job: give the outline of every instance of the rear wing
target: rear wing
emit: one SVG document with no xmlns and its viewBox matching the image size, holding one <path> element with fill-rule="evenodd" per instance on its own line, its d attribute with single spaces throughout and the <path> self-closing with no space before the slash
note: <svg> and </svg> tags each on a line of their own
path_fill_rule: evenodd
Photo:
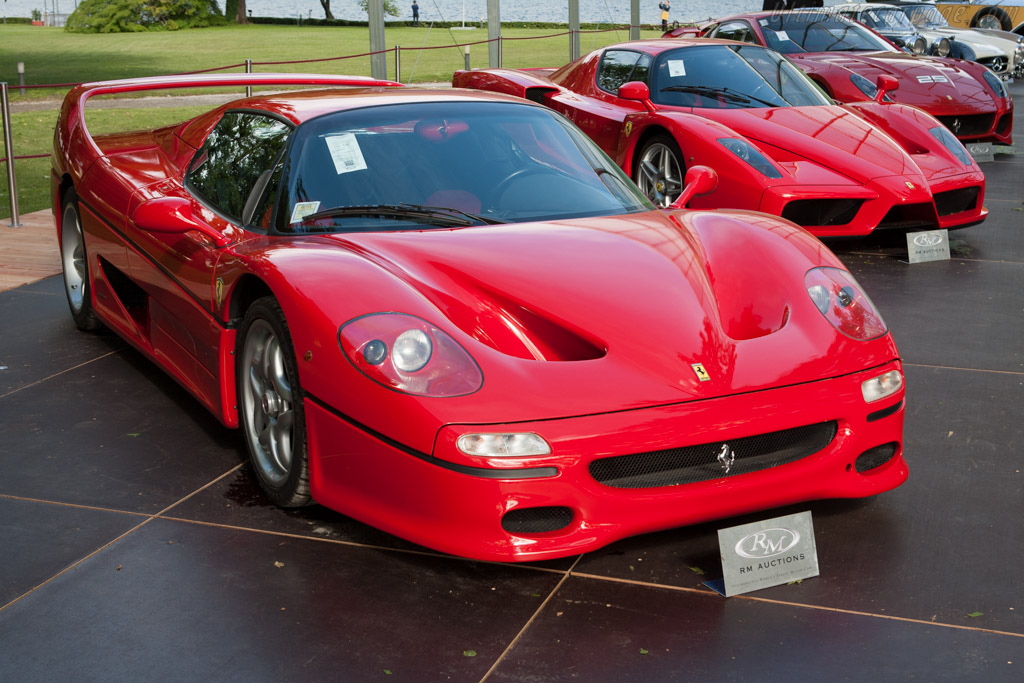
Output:
<svg viewBox="0 0 1024 683">
<path fill-rule="evenodd" d="M 290 86 L 373 87 L 404 87 L 400 83 L 366 77 L 294 73 L 277 73 L 241 74 L 237 73 L 163 76 L 94 82 L 81 84 L 71 89 L 65 97 L 56 130 L 54 144 L 54 153 L 61 149 L 67 159 L 76 159 L 80 168 L 100 157 L 102 153 L 90 134 L 85 122 L 85 104 L 93 96 L 172 89 L 243 86 Z M 75 154 L 67 154 L 74 147 Z"/>
</svg>

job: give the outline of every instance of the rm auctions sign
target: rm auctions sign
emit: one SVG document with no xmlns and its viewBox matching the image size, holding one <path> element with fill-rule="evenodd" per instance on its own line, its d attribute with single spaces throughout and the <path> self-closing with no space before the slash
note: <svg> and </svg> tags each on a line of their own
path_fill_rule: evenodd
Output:
<svg viewBox="0 0 1024 683">
<path fill-rule="evenodd" d="M 730 596 L 770 587 L 819 575 L 819 570 L 810 511 L 721 530 L 718 531 L 724 579 L 724 595 Z"/>
</svg>

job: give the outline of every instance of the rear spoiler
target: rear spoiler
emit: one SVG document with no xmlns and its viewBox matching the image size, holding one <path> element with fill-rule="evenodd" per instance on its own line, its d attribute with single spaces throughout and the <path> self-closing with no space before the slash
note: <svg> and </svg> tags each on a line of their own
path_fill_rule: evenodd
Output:
<svg viewBox="0 0 1024 683">
<path fill-rule="evenodd" d="M 71 89 L 65 97 L 57 130 L 58 142 L 62 147 L 73 140 L 77 128 L 97 158 L 102 153 L 89 133 L 85 121 L 85 104 L 92 96 L 170 89 L 247 86 L 275 86 L 279 85 L 352 87 L 404 87 L 400 83 L 366 77 L 294 73 L 277 73 L 211 74 L 163 76 L 104 81 L 80 84 Z"/>
</svg>

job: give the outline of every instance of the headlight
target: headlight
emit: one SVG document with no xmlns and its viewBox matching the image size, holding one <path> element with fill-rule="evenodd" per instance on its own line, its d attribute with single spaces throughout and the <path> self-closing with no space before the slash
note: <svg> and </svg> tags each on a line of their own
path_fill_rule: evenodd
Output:
<svg viewBox="0 0 1024 683">
<path fill-rule="evenodd" d="M 1006 98 L 1008 95 L 1006 88 L 1001 79 L 990 70 L 986 68 L 983 73 L 983 77 L 988 84 L 999 97 Z"/>
<path fill-rule="evenodd" d="M 877 92 L 876 86 L 868 79 L 856 73 L 852 73 L 850 77 L 851 82 L 864 94 L 869 98 L 873 98 Z"/>
<path fill-rule="evenodd" d="M 932 53 L 941 57 L 948 57 L 952 47 L 949 39 L 944 37 L 932 45 Z"/>
<path fill-rule="evenodd" d="M 911 47 L 911 51 L 916 55 L 921 55 L 925 54 L 927 47 L 927 41 L 923 37 L 919 36 L 913 41 Z"/>
<path fill-rule="evenodd" d="M 850 273 L 841 269 L 830 267 L 820 267 L 809 270 L 805 277 L 805 284 L 810 297 L 819 311 L 833 327 L 848 337 L 861 341 L 865 341 L 882 336 L 887 332 L 887 328 L 878 311 Z"/>
<path fill-rule="evenodd" d="M 768 178 L 782 178 L 781 174 L 771 163 L 765 156 L 746 140 L 739 138 L 720 138 L 717 141 L 734 154 Z"/>
<path fill-rule="evenodd" d="M 405 393 L 435 397 L 461 396 L 476 392 L 482 386 L 483 378 L 479 367 L 466 350 L 448 334 L 417 317 L 398 313 L 377 313 L 354 319 L 341 326 L 338 334 L 339 344 L 347 359 L 367 377 L 385 386 Z"/>
<path fill-rule="evenodd" d="M 881 375 L 862 382 L 862 395 L 866 403 L 869 403 L 883 399 L 898 392 L 903 387 L 903 378 L 901 373 L 896 370 L 892 370 Z"/>
<path fill-rule="evenodd" d="M 939 126 L 929 129 L 929 132 L 966 166 L 972 166 L 972 158 L 963 145 L 945 126 Z"/>
<path fill-rule="evenodd" d="M 459 450 L 468 455 L 477 456 L 504 457 L 546 455 L 551 453 L 550 445 L 541 437 L 534 433 L 501 433 L 495 434 L 484 433 L 480 434 L 464 434 L 457 439 L 457 446 Z"/>
</svg>

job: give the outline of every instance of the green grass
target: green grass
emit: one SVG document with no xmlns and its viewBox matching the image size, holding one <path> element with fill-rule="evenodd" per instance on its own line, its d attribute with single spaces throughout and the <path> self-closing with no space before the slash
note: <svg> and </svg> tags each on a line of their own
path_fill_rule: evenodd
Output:
<svg viewBox="0 0 1024 683">
<path fill-rule="evenodd" d="M 11 114 L 14 155 L 49 153 L 60 99 L 67 89 L 28 89 L 23 96 L 18 89 L 17 61 L 25 64 L 26 84 L 71 83 L 168 74 L 242 63 L 247 57 L 257 62 L 315 59 L 363 54 L 370 50 L 367 27 L 302 27 L 267 25 L 229 26 L 171 32 L 90 35 L 65 33 L 62 29 L 0 23 L 0 43 L 3 47 L 3 58 L 0 62 L 0 80 L 9 83 L 12 104 L 34 100 L 54 101 L 52 110 Z M 401 81 L 408 83 L 449 82 L 454 71 L 464 67 L 464 48 L 455 45 L 487 40 L 487 29 L 455 30 L 421 27 L 387 27 L 385 40 L 390 49 L 401 45 Z M 561 29 L 503 28 L 502 66 L 513 68 L 562 66 L 569 58 L 569 36 L 541 37 L 565 32 Z M 151 128 L 187 119 L 207 108 L 96 110 L 89 114 L 90 129 L 95 133 Z M 16 169 L 20 214 L 49 207 L 49 160 L 17 160 Z M 256 72 L 304 72 L 370 76 L 369 56 L 303 64 L 253 66 Z M 580 40 L 582 53 L 628 39 L 627 30 L 583 33 Z M 5 163 L 0 165 L 0 225 L 6 225 L 11 212 Z M 488 44 L 471 45 L 471 67 L 484 69 L 488 64 Z M 395 57 L 392 52 L 387 55 L 388 78 L 395 79 Z M 642 38 L 658 37 L 661 31 L 642 31 Z"/>
</svg>

